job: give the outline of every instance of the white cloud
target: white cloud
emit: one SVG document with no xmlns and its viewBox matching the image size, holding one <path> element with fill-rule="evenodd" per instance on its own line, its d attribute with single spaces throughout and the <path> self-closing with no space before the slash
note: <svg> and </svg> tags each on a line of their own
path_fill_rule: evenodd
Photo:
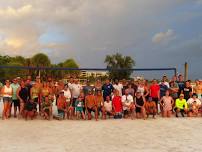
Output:
<svg viewBox="0 0 202 152">
<path fill-rule="evenodd" d="M 165 32 L 156 33 L 153 37 L 152 40 L 152 42 L 157 44 L 162 43 L 167 43 L 176 38 L 176 34 L 175 33 L 172 29 L 169 29 Z"/>
</svg>

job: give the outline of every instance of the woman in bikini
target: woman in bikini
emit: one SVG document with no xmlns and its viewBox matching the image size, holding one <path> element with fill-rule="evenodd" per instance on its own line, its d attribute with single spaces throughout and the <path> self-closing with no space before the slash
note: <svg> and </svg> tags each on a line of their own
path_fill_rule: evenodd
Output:
<svg viewBox="0 0 202 152">
<path fill-rule="evenodd" d="M 173 105 L 174 105 L 174 101 L 172 97 L 170 96 L 169 91 L 168 89 L 165 94 L 166 95 L 162 97 L 160 101 L 160 103 L 163 109 L 163 114 L 162 112 L 163 117 L 171 117 Z"/>
</svg>

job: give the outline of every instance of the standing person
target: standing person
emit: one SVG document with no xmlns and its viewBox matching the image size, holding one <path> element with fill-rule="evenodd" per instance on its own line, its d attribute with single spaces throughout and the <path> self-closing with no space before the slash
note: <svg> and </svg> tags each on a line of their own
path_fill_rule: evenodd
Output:
<svg viewBox="0 0 202 152">
<path fill-rule="evenodd" d="M 84 111 L 84 102 L 83 97 L 81 97 L 79 96 L 75 103 L 76 109 L 77 120 L 78 118 L 79 120 L 79 115 L 81 114 L 83 120 L 85 120 L 85 115 L 83 109 Z"/>
<path fill-rule="evenodd" d="M 36 109 L 37 109 L 37 105 L 39 104 L 40 97 L 39 99 L 40 93 L 40 89 L 36 84 L 34 81 L 32 84 L 32 87 L 30 91 L 31 99 L 35 104 L 36 105 Z"/>
<path fill-rule="evenodd" d="M 85 96 L 87 96 L 89 91 L 91 91 L 89 90 L 93 91 L 94 87 L 90 85 L 90 81 L 88 80 L 87 79 L 86 84 L 87 85 L 83 86 L 83 92 Z"/>
<path fill-rule="evenodd" d="M 96 80 L 94 87 L 95 93 L 97 93 L 97 91 L 102 90 L 102 84 L 101 80 L 97 79 L 99 80 Z"/>
<path fill-rule="evenodd" d="M 28 90 L 29 94 L 28 93 L 28 98 L 31 99 L 31 96 L 30 92 L 32 91 L 30 91 L 32 87 L 32 81 L 31 76 L 27 76 L 27 80 L 25 81 L 25 85 Z"/>
<path fill-rule="evenodd" d="M 17 96 L 20 102 L 20 108 L 19 117 L 22 116 L 24 116 L 24 109 L 26 108 L 24 108 L 26 104 L 29 99 L 29 93 L 28 89 L 25 85 L 25 82 L 23 81 L 22 80 L 20 86 L 17 91 Z"/>
<path fill-rule="evenodd" d="M 193 89 L 193 92 L 196 93 L 199 99 L 202 99 L 202 85 L 201 85 L 199 80 L 197 80 L 195 81 L 196 85 Z"/>
<path fill-rule="evenodd" d="M 162 78 L 162 80 L 160 84 L 162 84 L 162 83 L 167 86 L 168 89 L 170 87 L 168 81 L 168 79 L 166 75 L 165 74 Z"/>
<path fill-rule="evenodd" d="M 70 88 L 72 97 L 72 107 L 75 108 L 75 102 L 79 96 L 82 91 L 82 87 L 79 83 L 79 80 L 78 79 L 74 79 L 74 83 L 72 84 Z"/>
<path fill-rule="evenodd" d="M 178 81 L 177 82 L 179 88 L 178 97 L 182 92 L 183 94 L 183 92 L 185 85 L 184 79 L 182 75 L 180 74 L 178 77 Z"/>
<path fill-rule="evenodd" d="M 109 96 L 111 97 L 111 95 L 114 89 L 113 85 L 111 84 L 109 79 L 106 79 L 105 83 L 102 87 L 104 100 L 106 100 L 106 97 Z"/>
<path fill-rule="evenodd" d="M 96 101 L 95 97 L 92 93 L 92 91 L 89 91 L 88 95 L 85 97 L 85 107 L 88 114 L 88 120 L 91 120 L 92 118 L 92 117 L 91 113 L 94 112 L 95 114 L 95 119 L 97 122 L 98 118 L 98 113 Z"/>
<path fill-rule="evenodd" d="M 131 82 L 130 84 L 129 82 L 128 87 L 128 88 L 124 90 L 128 90 L 127 91 L 132 97 L 134 97 L 135 93 L 134 87 L 133 89 Z"/>
<path fill-rule="evenodd" d="M 143 96 L 147 97 L 149 94 L 148 88 L 145 86 L 144 80 L 140 80 L 138 85 L 137 92 L 140 92 L 142 96 Z"/>
<path fill-rule="evenodd" d="M 169 91 L 168 89 L 165 94 L 166 95 L 162 97 L 160 101 L 160 103 L 163 108 L 162 107 L 163 111 L 162 116 L 165 117 L 171 117 L 172 111 L 173 106 L 174 102 L 173 98 L 170 96 Z"/>
<path fill-rule="evenodd" d="M 177 83 L 175 81 L 171 81 L 170 84 L 170 89 L 169 87 L 170 94 L 174 101 L 178 98 L 179 87 Z"/>
<path fill-rule="evenodd" d="M 11 85 L 10 87 L 10 82 L 11 81 L 7 80 L 6 79 L 5 84 L 2 89 L 1 92 L 1 93 L 3 97 L 3 105 L 4 105 L 2 117 L 3 121 L 5 119 L 7 119 L 9 118 L 10 110 L 10 106 L 12 102 L 12 97 L 13 91 Z"/>
<path fill-rule="evenodd" d="M 14 107 L 14 116 L 16 119 L 17 115 L 17 113 L 16 115 L 18 109 L 18 113 L 20 110 L 20 103 L 17 97 L 17 91 L 20 86 L 18 83 L 16 77 L 14 80 L 13 78 L 13 83 L 11 84 L 12 90 L 13 88 L 12 100 Z M 12 104 L 11 103 L 10 116 L 11 114 L 12 108 Z"/>
<path fill-rule="evenodd" d="M 187 101 L 192 95 L 192 88 L 189 81 L 186 81 L 185 84 L 185 86 L 183 90 L 182 89 L 182 93 L 184 94 L 184 99 Z"/>
<path fill-rule="evenodd" d="M 68 119 L 73 117 L 72 116 L 70 109 L 71 101 L 71 92 L 68 86 L 68 85 L 67 83 L 64 87 L 64 90 L 63 90 L 65 98 L 66 98 L 66 104 L 67 108 L 66 106 L 67 110 L 67 117 Z"/>
<path fill-rule="evenodd" d="M 119 82 L 116 78 L 115 83 L 113 86 L 114 89 L 119 91 L 119 95 L 122 96 L 123 85 L 120 83 L 120 80 Z"/>
<path fill-rule="evenodd" d="M 176 117 L 178 117 L 178 113 L 180 112 L 183 118 L 184 116 L 184 114 L 187 113 L 187 107 L 188 109 L 187 103 L 185 98 L 184 100 L 184 95 L 182 94 L 181 93 L 178 99 L 176 99 L 175 105 L 175 109 L 174 109 L 176 113 Z"/>
<path fill-rule="evenodd" d="M 126 89 L 125 91 L 125 95 L 122 96 L 122 102 L 123 108 L 124 118 L 127 118 L 130 112 L 131 119 L 133 119 L 134 111 L 135 107 L 133 103 L 134 102 L 133 99 L 133 95 L 132 97 Z"/>
<path fill-rule="evenodd" d="M 103 108 L 104 102 L 103 95 L 102 97 L 102 92 L 100 89 L 95 96 L 96 106 L 97 106 L 98 116 L 99 116 L 101 112 L 102 114 L 102 118 L 104 118 Z"/>
<path fill-rule="evenodd" d="M 156 109 L 158 113 L 158 102 L 160 99 L 160 86 L 158 84 L 156 79 L 153 79 L 152 82 L 152 86 L 151 84 L 149 91 L 150 89 L 150 96 L 152 99 L 152 101 L 155 101 L 156 105 Z"/>
<path fill-rule="evenodd" d="M 146 101 L 144 95 L 142 95 L 142 92 L 138 91 L 137 90 L 136 96 L 134 100 L 135 105 L 136 109 L 136 114 L 137 118 L 141 118 L 145 119 L 146 117 L 145 109 L 144 106 Z"/>
<path fill-rule="evenodd" d="M 114 113 L 114 119 L 121 119 L 122 118 L 123 108 L 121 97 L 119 94 L 119 92 L 120 91 L 116 90 L 112 101 L 112 105 Z"/>
</svg>

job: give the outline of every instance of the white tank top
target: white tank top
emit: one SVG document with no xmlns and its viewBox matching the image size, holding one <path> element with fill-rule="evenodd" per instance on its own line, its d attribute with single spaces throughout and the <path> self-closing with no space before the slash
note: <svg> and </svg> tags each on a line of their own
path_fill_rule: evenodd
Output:
<svg viewBox="0 0 202 152">
<path fill-rule="evenodd" d="M 144 95 L 145 87 L 144 89 L 144 85 L 143 87 L 139 86 L 138 87 L 137 91 L 141 92 L 141 95 Z"/>
<path fill-rule="evenodd" d="M 4 86 L 4 90 L 3 97 L 12 97 L 12 95 L 10 95 L 12 92 L 12 87 L 10 86 L 11 87 Z"/>
</svg>

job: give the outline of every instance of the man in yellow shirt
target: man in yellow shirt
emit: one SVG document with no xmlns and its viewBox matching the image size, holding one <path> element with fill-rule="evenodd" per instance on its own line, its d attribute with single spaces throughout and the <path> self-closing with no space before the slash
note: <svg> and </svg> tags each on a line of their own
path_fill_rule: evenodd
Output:
<svg viewBox="0 0 202 152">
<path fill-rule="evenodd" d="M 175 108 L 176 109 L 174 109 L 176 113 L 176 117 L 178 117 L 178 113 L 180 112 L 182 116 L 183 117 L 184 117 L 184 113 L 187 113 L 187 108 L 188 108 L 186 100 L 184 98 L 184 94 L 180 94 L 179 98 L 177 100 L 176 98 Z"/>
</svg>

